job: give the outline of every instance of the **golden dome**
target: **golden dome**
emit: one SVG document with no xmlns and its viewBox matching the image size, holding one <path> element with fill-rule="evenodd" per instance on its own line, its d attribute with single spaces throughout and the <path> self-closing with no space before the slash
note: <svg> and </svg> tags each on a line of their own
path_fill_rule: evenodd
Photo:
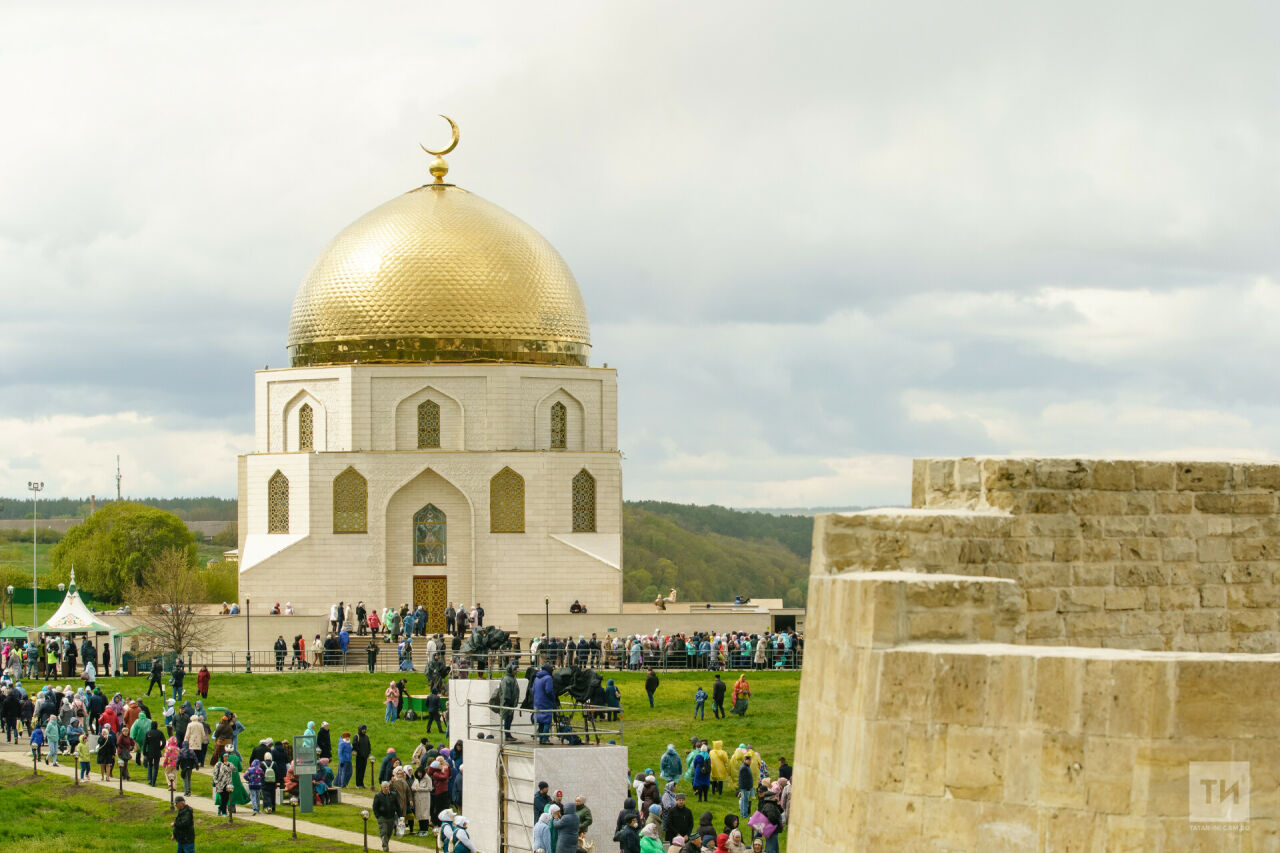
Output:
<svg viewBox="0 0 1280 853">
<path fill-rule="evenodd" d="M 438 182 L 410 191 L 367 213 L 338 234 L 317 259 L 297 293 L 292 311 L 288 344 L 293 366 L 361 362 L 498 361 L 586 365 L 590 342 L 586 308 L 573 275 L 556 249 L 529 225 L 503 209 L 461 188 Z"/>
</svg>

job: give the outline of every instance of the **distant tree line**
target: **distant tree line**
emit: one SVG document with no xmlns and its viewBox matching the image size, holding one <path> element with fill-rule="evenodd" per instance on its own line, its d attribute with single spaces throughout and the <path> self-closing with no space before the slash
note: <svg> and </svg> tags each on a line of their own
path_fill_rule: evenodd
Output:
<svg viewBox="0 0 1280 853">
<path fill-rule="evenodd" d="M 186 498 L 129 498 L 130 502 L 165 510 L 186 521 L 236 521 L 237 500 L 210 496 Z M 87 518 L 90 513 L 90 498 L 46 498 L 42 496 L 39 501 L 38 510 L 39 518 Z M 32 515 L 32 501 L 30 495 L 15 497 L 0 497 L 0 519 L 30 519 Z M 96 502 L 96 509 L 102 509 L 115 501 L 98 496 Z"/>
</svg>

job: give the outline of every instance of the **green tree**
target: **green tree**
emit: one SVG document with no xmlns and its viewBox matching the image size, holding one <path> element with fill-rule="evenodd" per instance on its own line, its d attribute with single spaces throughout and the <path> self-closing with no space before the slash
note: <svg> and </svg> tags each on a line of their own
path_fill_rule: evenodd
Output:
<svg viewBox="0 0 1280 853">
<path fill-rule="evenodd" d="M 50 552 L 52 583 L 65 582 L 74 566 L 78 586 L 100 600 L 119 601 L 129 590 L 142 582 L 144 571 L 166 551 L 175 550 L 194 566 L 197 551 L 195 539 L 182 520 L 172 513 L 131 502 L 114 502 L 93 514 L 85 522 L 72 528 Z"/>
</svg>

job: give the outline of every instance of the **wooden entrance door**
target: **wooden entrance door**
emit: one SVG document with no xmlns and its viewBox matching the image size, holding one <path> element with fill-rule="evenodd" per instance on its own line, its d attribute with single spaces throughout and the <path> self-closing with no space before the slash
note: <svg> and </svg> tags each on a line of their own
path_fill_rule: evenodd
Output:
<svg viewBox="0 0 1280 853">
<path fill-rule="evenodd" d="M 446 631 L 444 613 L 447 606 L 447 579 L 443 576 L 415 576 L 413 580 L 413 605 L 424 604 L 428 612 L 427 633 L 442 633 Z"/>
</svg>

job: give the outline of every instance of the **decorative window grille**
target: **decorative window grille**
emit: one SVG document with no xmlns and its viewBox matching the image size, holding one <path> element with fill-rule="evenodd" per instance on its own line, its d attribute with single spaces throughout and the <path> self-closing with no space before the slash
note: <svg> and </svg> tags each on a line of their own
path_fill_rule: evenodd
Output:
<svg viewBox="0 0 1280 853">
<path fill-rule="evenodd" d="M 447 555 L 446 546 L 447 522 L 445 513 L 432 504 L 427 504 L 413 516 L 413 565 L 446 566 Z"/>
<path fill-rule="evenodd" d="M 525 483 L 523 477 L 508 467 L 504 468 L 494 475 L 490 484 L 490 511 L 491 533 L 523 533 L 525 529 Z"/>
<path fill-rule="evenodd" d="M 281 471 L 277 470 L 268 481 L 268 533 L 274 534 L 278 533 L 285 534 L 289 533 L 289 482 L 287 478 Z"/>
<path fill-rule="evenodd" d="M 440 448 L 441 444 L 440 419 L 440 407 L 435 401 L 427 400 L 418 405 L 417 437 L 417 445 L 419 449 Z"/>
<path fill-rule="evenodd" d="M 333 533 L 367 533 L 367 510 L 368 500 L 367 479 L 352 467 L 348 467 L 333 480 Z"/>
<path fill-rule="evenodd" d="M 583 469 L 572 480 L 572 506 L 573 510 L 572 523 L 572 532 L 596 532 L 596 480 L 587 470 Z"/>
<path fill-rule="evenodd" d="M 551 408 L 550 416 L 551 420 L 550 426 L 551 442 L 551 449 L 565 449 L 567 445 L 567 408 L 562 402 L 555 402 Z"/>
<path fill-rule="evenodd" d="M 300 407 L 298 417 L 299 451 L 314 451 L 314 413 L 310 404 L 304 404 Z"/>
</svg>

